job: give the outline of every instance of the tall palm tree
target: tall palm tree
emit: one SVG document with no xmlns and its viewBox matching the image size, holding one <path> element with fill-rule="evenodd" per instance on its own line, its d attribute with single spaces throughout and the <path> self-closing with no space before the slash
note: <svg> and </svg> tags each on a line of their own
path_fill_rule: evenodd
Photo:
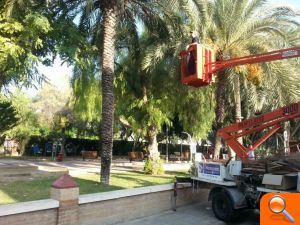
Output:
<svg viewBox="0 0 300 225">
<path fill-rule="evenodd" d="M 102 74 L 102 114 L 101 139 L 102 143 L 101 162 L 101 183 L 108 185 L 109 183 L 111 162 L 112 158 L 113 136 L 113 127 L 114 105 L 114 70 L 115 48 L 116 35 L 118 24 L 117 22 L 121 12 L 117 0 L 113 0 L 109 1 L 100 1 L 100 9 L 103 14 L 103 47 L 101 60 Z"/>
<path fill-rule="evenodd" d="M 114 65 L 117 58 L 115 54 L 117 48 L 122 47 L 123 41 L 119 38 L 130 39 L 133 46 L 138 36 L 139 24 L 145 25 L 152 35 L 162 35 L 168 33 L 165 23 L 165 19 L 174 26 L 176 26 L 176 18 L 170 9 L 170 1 L 147 0 L 143 1 L 135 0 L 65 0 L 58 2 L 52 3 L 51 8 L 58 21 L 60 20 L 73 19 L 78 20 L 78 14 L 80 18 L 78 27 L 87 38 L 91 44 L 97 46 L 101 62 L 99 67 L 102 73 L 101 77 L 102 89 L 102 125 L 100 137 L 102 142 L 101 163 L 101 182 L 105 184 L 109 184 L 110 167 L 112 156 L 114 103 Z M 198 0 L 177 0 L 171 2 L 175 2 L 178 6 L 192 14 L 192 7 L 199 7 Z M 130 35 L 125 37 L 119 32 L 122 27 L 131 30 Z M 74 57 L 78 57 L 78 50 Z M 164 20 L 162 20 L 162 15 L 165 15 Z"/>
<path fill-rule="evenodd" d="M 240 56 L 260 53 L 276 49 L 278 45 L 275 44 L 279 42 L 286 46 L 292 45 L 288 36 L 290 29 L 294 31 L 300 27 L 294 19 L 296 13 L 291 9 L 287 7 L 281 7 L 268 9 L 265 0 L 216 0 L 207 4 L 206 25 L 199 28 L 204 43 L 208 43 L 215 46 L 218 51 L 218 60 L 228 59 Z M 236 117 L 238 121 L 241 117 L 240 95 L 240 80 L 243 79 L 241 75 L 249 75 L 248 66 L 231 69 L 223 70 L 217 74 L 216 91 L 217 104 L 216 109 L 216 128 L 218 129 L 223 126 L 226 115 L 226 105 L 234 105 L 236 108 Z M 281 75 L 287 70 L 283 71 L 278 68 L 278 63 L 270 63 L 258 66 L 264 75 L 261 78 L 265 85 L 267 80 L 276 80 L 276 84 L 281 90 L 290 93 L 295 92 L 286 84 L 292 82 L 292 78 L 286 80 L 282 83 L 277 81 L 287 77 Z M 221 145 L 221 139 L 216 136 L 215 145 L 215 156 L 218 157 Z M 235 89 L 236 94 L 234 98 L 237 103 L 231 104 L 229 92 Z M 277 76 L 270 72 L 276 70 L 277 66 Z"/>
</svg>

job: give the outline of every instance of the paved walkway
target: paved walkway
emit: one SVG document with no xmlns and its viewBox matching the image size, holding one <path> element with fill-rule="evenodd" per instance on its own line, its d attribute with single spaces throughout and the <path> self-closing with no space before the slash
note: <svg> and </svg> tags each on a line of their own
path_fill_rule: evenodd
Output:
<svg viewBox="0 0 300 225">
<path fill-rule="evenodd" d="M 188 206 L 179 208 L 176 212 L 172 211 L 167 211 L 162 213 L 147 217 L 138 219 L 132 221 L 116 224 L 119 225 L 178 225 L 223 225 L 227 224 L 215 218 L 209 203 L 200 203 L 202 204 L 192 205 Z M 235 223 L 230 223 L 230 225 L 259 225 L 259 215 L 258 211 L 250 210 L 241 211 L 241 212 Z"/>
<path fill-rule="evenodd" d="M 84 161 L 80 158 L 72 159 L 68 159 L 62 162 L 52 161 L 48 159 L 43 161 L 42 158 L 30 159 L 26 160 L 4 159 L 0 159 L 0 170 L 2 166 L 25 165 L 30 166 L 38 166 L 39 170 L 44 171 L 56 171 L 60 169 L 63 170 L 68 170 L 70 174 L 74 174 L 90 172 L 91 173 L 100 171 L 100 160 L 88 160 Z M 123 159 L 119 160 L 113 160 L 112 165 L 112 172 L 114 171 L 123 172 L 135 170 L 142 170 L 145 162 L 129 162 L 129 160 Z M 190 163 L 165 163 L 164 166 L 165 170 L 170 171 L 187 171 L 190 167 Z"/>
</svg>

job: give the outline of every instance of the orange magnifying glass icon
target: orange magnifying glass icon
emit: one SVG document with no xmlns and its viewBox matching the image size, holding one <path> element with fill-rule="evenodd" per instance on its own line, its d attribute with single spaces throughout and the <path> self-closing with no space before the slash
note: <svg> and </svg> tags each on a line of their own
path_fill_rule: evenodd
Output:
<svg viewBox="0 0 300 225">
<path fill-rule="evenodd" d="M 269 201 L 269 207 L 270 211 L 276 214 L 283 213 L 288 220 L 293 223 L 295 222 L 295 219 L 285 210 L 286 208 L 286 203 L 285 199 L 278 195 L 274 195 Z"/>
</svg>

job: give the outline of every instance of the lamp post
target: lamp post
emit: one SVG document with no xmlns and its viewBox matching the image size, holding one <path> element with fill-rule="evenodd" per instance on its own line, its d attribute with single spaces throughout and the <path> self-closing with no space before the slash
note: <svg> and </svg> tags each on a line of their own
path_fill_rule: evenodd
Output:
<svg viewBox="0 0 300 225">
<path fill-rule="evenodd" d="M 168 134 L 168 125 L 166 125 L 166 161 L 168 164 L 168 157 L 169 159 L 168 154 L 168 145 L 169 141 Z"/>
<path fill-rule="evenodd" d="M 182 134 L 186 134 L 188 137 L 190 143 L 192 139 L 190 134 L 186 132 L 181 132 Z"/>
<path fill-rule="evenodd" d="M 181 136 L 181 142 L 180 155 L 181 159 L 182 157 L 182 144 L 183 140 Z"/>
</svg>

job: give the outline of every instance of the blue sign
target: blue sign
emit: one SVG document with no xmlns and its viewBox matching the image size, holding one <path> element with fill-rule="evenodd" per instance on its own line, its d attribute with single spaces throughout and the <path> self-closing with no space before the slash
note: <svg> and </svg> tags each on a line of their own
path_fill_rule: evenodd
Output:
<svg viewBox="0 0 300 225">
<path fill-rule="evenodd" d="M 205 174 L 216 175 L 220 176 L 220 172 L 221 168 L 220 165 L 216 164 L 199 163 L 199 173 Z"/>
</svg>

